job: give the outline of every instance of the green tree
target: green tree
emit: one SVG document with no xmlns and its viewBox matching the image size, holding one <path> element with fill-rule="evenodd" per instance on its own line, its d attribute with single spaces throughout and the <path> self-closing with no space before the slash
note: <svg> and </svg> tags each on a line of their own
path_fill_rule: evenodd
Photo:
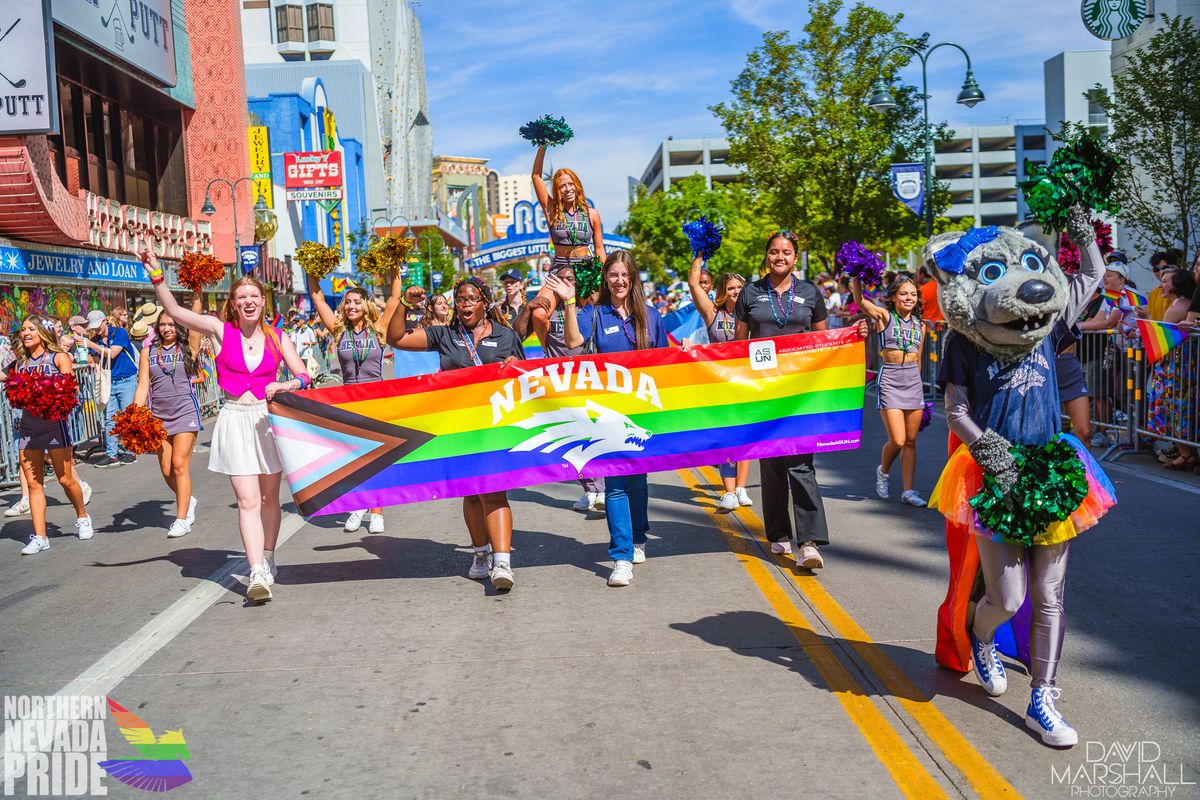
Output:
<svg viewBox="0 0 1200 800">
<path fill-rule="evenodd" d="M 1188 18 L 1163 16 L 1161 29 L 1129 56 L 1124 70 L 1114 76 L 1111 96 L 1098 87 L 1088 93 L 1108 111 L 1110 126 L 1108 139 L 1113 152 L 1123 159 L 1117 198 L 1123 207 L 1118 219 L 1128 224 L 1141 243 L 1149 247 L 1179 246 L 1194 254 L 1200 247 L 1200 98 L 1200 32 Z"/>
<path fill-rule="evenodd" d="M 883 76 L 892 81 L 896 107 L 881 113 L 863 103 L 876 78 L 880 57 L 886 49 L 902 42 L 923 48 L 925 39 L 912 40 L 897 29 L 903 15 L 887 14 L 858 2 L 843 15 L 843 0 L 810 0 L 810 19 L 800 40 L 794 42 L 787 32 L 765 32 L 762 45 L 748 55 L 745 68 L 732 84 L 732 100 L 712 106 L 731 140 L 730 161 L 744 165 L 752 187 L 773 200 L 772 210 L 779 226 L 795 229 L 812 253 L 827 263 L 841 243 L 852 238 L 864 242 L 901 239 L 918 233 L 922 223 L 891 194 L 889 168 L 892 162 L 923 159 L 924 131 L 915 87 L 896 84 L 896 74 L 911 56 L 901 51 L 885 58 Z M 931 198 L 936 212 L 948 207 L 949 194 L 939 185 Z M 945 137 L 944 123 L 935 127 L 935 138 Z"/>
<path fill-rule="evenodd" d="M 427 229 L 416 235 L 416 245 L 410 256 L 423 266 L 425 286 L 429 288 L 433 273 L 441 273 L 442 281 L 432 287 L 434 292 L 447 292 L 459 278 L 455 265 L 453 254 L 444 245 L 444 240 L 436 229 Z"/>
<path fill-rule="evenodd" d="M 627 216 L 617 229 L 618 234 L 630 236 L 634 243 L 633 252 L 640 268 L 648 270 L 655 281 L 666 282 L 671 271 L 680 279 L 685 279 L 693 259 L 687 237 L 682 232 L 682 224 L 703 214 L 725 228 L 721 249 L 710 259 L 708 267 L 714 274 L 733 272 L 756 277 L 765 238 L 771 227 L 768 200 L 742 184 L 715 185 L 709 189 L 703 176 L 694 175 L 672 183 L 668 191 L 650 194 L 641 189 Z"/>
</svg>

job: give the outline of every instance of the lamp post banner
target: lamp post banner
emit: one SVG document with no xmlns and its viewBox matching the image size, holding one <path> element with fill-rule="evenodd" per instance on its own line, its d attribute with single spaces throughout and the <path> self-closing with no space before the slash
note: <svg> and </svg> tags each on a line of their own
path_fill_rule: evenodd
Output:
<svg viewBox="0 0 1200 800">
<path fill-rule="evenodd" d="M 891 183 L 894 196 L 908 207 L 919 217 L 924 216 L 924 206 L 926 190 L 924 165 L 919 163 L 901 163 L 891 165 Z"/>
</svg>

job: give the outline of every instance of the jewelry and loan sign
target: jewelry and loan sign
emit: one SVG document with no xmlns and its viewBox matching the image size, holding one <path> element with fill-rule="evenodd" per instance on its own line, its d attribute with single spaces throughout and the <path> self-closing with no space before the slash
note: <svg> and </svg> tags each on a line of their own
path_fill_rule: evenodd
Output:
<svg viewBox="0 0 1200 800">
<path fill-rule="evenodd" d="M 286 197 L 287 201 L 316 200 L 341 200 L 344 181 L 343 156 L 339 150 L 312 152 L 292 152 L 283 154 Z"/>
<path fill-rule="evenodd" d="M 211 255 L 213 251 L 212 228 L 209 222 L 122 204 L 89 192 L 86 197 L 88 220 L 89 244 L 98 249 L 124 253 L 135 252 L 143 241 L 151 241 L 155 253 L 159 258 L 178 259 L 189 252 Z"/>
</svg>

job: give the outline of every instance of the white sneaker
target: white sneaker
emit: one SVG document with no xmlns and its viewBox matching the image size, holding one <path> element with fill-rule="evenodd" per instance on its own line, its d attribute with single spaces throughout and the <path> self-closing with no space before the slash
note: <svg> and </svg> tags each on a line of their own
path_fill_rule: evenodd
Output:
<svg viewBox="0 0 1200 800">
<path fill-rule="evenodd" d="M 363 509 L 351 512 L 344 526 L 344 532 L 355 532 L 361 529 L 363 520 L 368 510 Z"/>
<path fill-rule="evenodd" d="M 735 510 L 739 507 L 738 498 L 734 492 L 724 492 L 717 505 L 718 511 L 731 512 Z"/>
<path fill-rule="evenodd" d="M 633 549 L 633 557 L 632 564 L 641 564 L 646 562 L 646 543 L 641 544 L 634 544 Z"/>
<path fill-rule="evenodd" d="M 486 552 L 474 552 L 473 561 L 468 573 L 469 578 L 475 580 L 482 580 L 488 577 L 492 567 L 491 551 Z"/>
<path fill-rule="evenodd" d="M 92 498 L 93 490 L 89 483 L 85 481 L 80 481 L 84 505 L 87 506 Z"/>
<path fill-rule="evenodd" d="M 48 539 L 43 536 L 39 536 L 31 533 L 28 544 L 21 550 L 21 555 L 32 555 L 48 549 L 50 546 Z"/>
<path fill-rule="evenodd" d="M 195 520 L 197 500 L 194 496 L 190 496 L 189 505 L 185 519 L 189 526 L 193 524 Z"/>
<path fill-rule="evenodd" d="M 605 511 L 605 492 L 588 493 L 591 500 L 591 510 L 596 511 Z"/>
<path fill-rule="evenodd" d="M 770 551 L 772 554 L 783 555 L 791 554 L 792 550 L 791 540 L 783 540 L 770 543 Z"/>
<path fill-rule="evenodd" d="M 798 565 L 804 568 L 812 570 L 823 568 L 824 564 L 823 559 L 818 549 L 814 543 L 810 541 L 805 541 L 800 549 L 800 554 L 797 560 Z"/>
<path fill-rule="evenodd" d="M 384 517 L 380 514 L 370 514 L 369 519 L 368 532 L 374 534 L 385 533 Z"/>
<path fill-rule="evenodd" d="M 19 500 L 4 511 L 4 517 L 14 517 L 29 513 L 30 509 L 28 497 L 23 495 Z"/>
<path fill-rule="evenodd" d="M 277 567 L 274 555 L 264 555 L 264 565 L 266 572 L 267 583 L 269 586 L 274 585 L 277 574 Z"/>
<path fill-rule="evenodd" d="M 252 567 L 247 592 L 247 598 L 256 602 L 265 602 L 272 600 L 272 593 L 270 587 L 270 574 L 264 566 Z"/>
<path fill-rule="evenodd" d="M 167 538 L 180 538 L 191 532 L 191 526 L 186 519 L 175 519 L 172 523 L 168 531 Z"/>
<path fill-rule="evenodd" d="M 901 496 L 901 503 L 920 508 L 927 506 L 927 502 L 918 494 L 916 490 L 905 490 Z"/>
<path fill-rule="evenodd" d="M 753 502 L 747 491 L 744 487 L 739 487 L 735 489 L 736 497 L 740 506 L 745 507 L 752 507 Z"/>
<path fill-rule="evenodd" d="M 92 518 L 88 515 L 77 519 L 77 536 L 80 540 L 84 540 L 92 538 L 94 533 Z"/>
<path fill-rule="evenodd" d="M 506 591 L 512 588 L 515 581 L 515 577 L 510 564 L 504 563 L 494 563 L 489 577 L 494 587 L 498 590 Z"/>
<path fill-rule="evenodd" d="M 624 560 L 619 560 L 614 562 L 614 567 L 607 581 L 607 585 L 614 587 L 619 587 L 628 586 L 633 576 L 633 562 Z"/>
<path fill-rule="evenodd" d="M 593 493 L 585 492 L 582 496 L 575 501 L 572 507 L 572 510 L 583 513 L 591 510 L 594 496 Z"/>
<path fill-rule="evenodd" d="M 888 499 L 890 495 L 889 475 L 883 472 L 881 467 L 877 465 L 876 472 L 876 484 L 875 488 L 877 496 L 882 499 Z"/>
<path fill-rule="evenodd" d="M 1078 740 L 1077 732 L 1070 726 L 1054 705 L 1062 690 L 1052 687 L 1032 689 L 1031 702 L 1027 709 L 1025 719 L 1027 727 L 1039 734 L 1045 744 L 1056 747 L 1071 747 L 1077 744 Z"/>
</svg>

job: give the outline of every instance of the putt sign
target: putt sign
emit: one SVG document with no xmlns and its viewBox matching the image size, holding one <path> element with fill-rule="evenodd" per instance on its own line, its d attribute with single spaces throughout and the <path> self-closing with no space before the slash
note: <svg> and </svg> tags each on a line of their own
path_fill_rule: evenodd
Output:
<svg viewBox="0 0 1200 800">
<path fill-rule="evenodd" d="M 338 151 L 321 151 L 316 152 L 284 153 L 285 190 L 287 201 L 314 200 L 341 200 L 344 179 L 342 153 Z"/>
<path fill-rule="evenodd" d="M 0 0 L 0 134 L 28 134 L 54 132 L 58 129 L 57 98 L 54 66 L 53 34 L 48 0 Z"/>
</svg>

